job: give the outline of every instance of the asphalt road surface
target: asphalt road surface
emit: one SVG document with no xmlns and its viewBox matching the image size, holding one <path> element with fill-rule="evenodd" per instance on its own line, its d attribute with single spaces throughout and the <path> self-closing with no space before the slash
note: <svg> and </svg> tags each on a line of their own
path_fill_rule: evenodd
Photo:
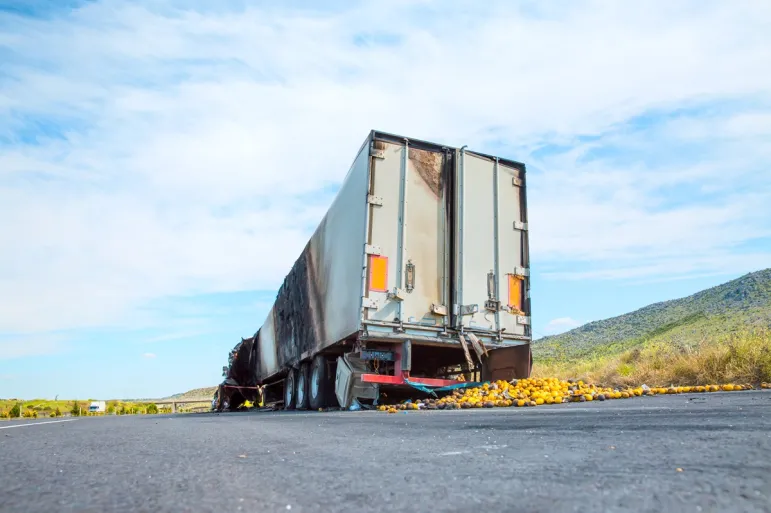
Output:
<svg viewBox="0 0 771 513">
<path fill-rule="evenodd" d="M 771 511 L 771 392 L 757 391 L 652 397 L 532 408 L 414 412 L 391 414 L 375 412 L 296 412 L 81 418 L 67 422 L 22 421 L 0 422 L 0 512 L 216 511 L 295 512 L 321 511 L 372 512 L 559 512 L 563 511 L 738 512 Z"/>
</svg>

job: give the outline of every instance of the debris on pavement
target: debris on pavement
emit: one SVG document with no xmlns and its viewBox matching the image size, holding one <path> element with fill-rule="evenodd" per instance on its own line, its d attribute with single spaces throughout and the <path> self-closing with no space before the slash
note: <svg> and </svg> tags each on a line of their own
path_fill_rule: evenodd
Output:
<svg viewBox="0 0 771 513">
<path fill-rule="evenodd" d="M 576 402 L 602 401 L 635 397 L 672 394 L 752 390 L 752 385 L 746 384 L 652 387 L 644 384 L 638 387 L 618 388 L 604 387 L 578 380 L 562 380 L 555 378 L 527 378 L 508 382 L 501 380 L 469 388 L 455 390 L 441 398 L 428 398 L 417 400 L 407 400 L 398 404 L 381 404 L 377 410 L 389 413 L 414 410 L 435 410 L 502 407 L 528 407 Z M 763 383 L 760 388 L 768 388 Z"/>
</svg>

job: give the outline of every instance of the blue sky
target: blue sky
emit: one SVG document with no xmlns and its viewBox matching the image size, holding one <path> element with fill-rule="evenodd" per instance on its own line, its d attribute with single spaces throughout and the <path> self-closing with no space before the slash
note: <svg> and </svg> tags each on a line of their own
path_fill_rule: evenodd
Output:
<svg viewBox="0 0 771 513">
<path fill-rule="evenodd" d="M 217 383 L 229 349 L 260 326 L 282 280 L 331 201 L 359 145 L 372 128 L 507 156 L 528 165 L 535 333 L 544 335 L 690 293 L 771 265 L 771 70 L 771 5 L 763 2 L 669 1 L 484 2 L 331 2 L 319 9 L 314 2 L 147 2 L 0 2 L 0 397 L 151 397 Z"/>
</svg>

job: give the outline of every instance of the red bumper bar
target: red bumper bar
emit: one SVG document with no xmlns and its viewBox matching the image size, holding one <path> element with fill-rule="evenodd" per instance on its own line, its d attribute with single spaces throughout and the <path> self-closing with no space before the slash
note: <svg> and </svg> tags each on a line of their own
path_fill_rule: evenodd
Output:
<svg viewBox="0 0 771 513">
<path fill-rule="evenodd" d="M 427 378 L 411 377 L 405 373 L 401 376 L 382 375 L 369 373 L 360 375 L 363 383 L 374 383 L 392 385 L 406 385 L 406 379 L 414 383 L 418 383 L 426 386 L 441 387 L 452 385 L 460 383 L 459 381 L 454 380 Z"/>
</svg>

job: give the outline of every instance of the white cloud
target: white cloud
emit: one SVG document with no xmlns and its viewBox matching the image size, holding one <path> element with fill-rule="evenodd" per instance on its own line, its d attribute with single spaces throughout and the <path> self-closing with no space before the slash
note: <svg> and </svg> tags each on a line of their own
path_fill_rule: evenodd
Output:
<svg viewBox="0 0 771 513">
<path fill-rule="evenodd" d="M 157 355 L 155 353 L 151 353 L 147 352 L 148 353 L 143 353 L 142 357 L 150 359 L 156 358 Z"/>
<path fill-rule="evenodd" d="M 60 335 L 46 334 L 39 335 L 17 335 L 0 337 L 0 360 L 8 360 L 18 358 L 33 356 L 43 356 L 56 354 L 66 350 L 66 338 Z"/>
<path fill-rule="evenodd" d="M 555 318 L 548 322 L 544 328 L 545 332 L 549 335 L 553 335 L 565 332 L 582 325 L 583 323 L 569 317 L 562 317 L 560 318 Z"/>
<path fill-rule="evenodd" d="M 388 5 L 354 4 L 344 12 L 289 11 L 275 8 L 196 12 L 103 1 L 43 21 L 0 14 L 0 44 L 12 50 L 0 84 L 0 277 L 0 331 L 31 332 L 111 324 L 151 322 L 140 308 L 149 301 L 171 295 L 277 287 L 332 199 L 323 189 L 342 180 L 357 148 L 372 128 L 484 150 L 506 140 L 506 155 L 531 164 L 530 187 L 533 263 L 561 277 L 567 262 L 584 262 L 576 275 L 613 278 L 712 272 L 725 255 L 743 266 L 757 265 L 769 251 L 737 256 L 732 249 L 769 235 L 768 137 L 771 73 L 757 63 L 771 61 L 771 38 L 766 31 L 771 9 L 766 3 L 672 2 L 578 2 L 574 5 L 489 3 L 470 11 L 461 3 L 393 2 Z M 688 163 L 647 165 L 585 158 L 600 144 L 649 153 L 691 142 L 710 143 L 714 154 Z M 657 129 L 630 134 L 623 127 L 633 116 L 714 101 L 752 99 L 757 101 L 711 117 L 708 131 L 699 112 L 670 120 Z M 712 200 L 661 205 L 662 191 L 676 188 L 685 193 L 735 187 L 742 179 L 757 185 L 748 193 L 729 193 Z M 546 158 L 532 152 L 544 144 L 569 144 L 574 150 Z M 393 44 L 354 44 L 387 33 Z M 684 263 L 694 253 L 700 265 Z M 580 136 L 601 137 L 587 143 Z"/>
</svg>

